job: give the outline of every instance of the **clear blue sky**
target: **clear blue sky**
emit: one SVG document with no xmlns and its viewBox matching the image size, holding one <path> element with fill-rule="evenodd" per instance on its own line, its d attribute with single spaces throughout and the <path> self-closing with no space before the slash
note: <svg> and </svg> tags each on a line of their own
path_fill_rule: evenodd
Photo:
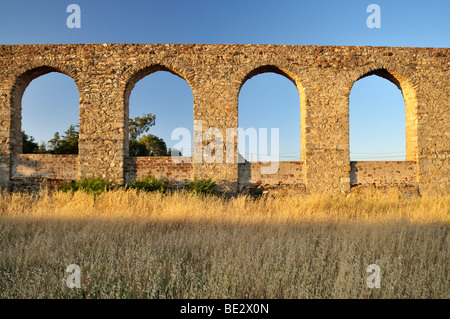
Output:
<svg viewBox="0 0 450 319">
<path fill-rule="evenodd" d="M 148 1 L 61 1 L 10 1 L 0 0 L 0 44 L 63 43 L 230 43 L 320 45 L 346 45 L 450 47 L 450 0 L 412 1 L 300 1 Z M 350 98 L 350 143 L 352 160 L 367 159 L 387 160 L 404 159 L 405 145 L 404 120 L 404 103 L 400 92 L 391 82 L 372 76 L 355 83 Z M 282 160 L 298 160 L 300 149 L 300 117 L 298 92 L 291 82 L 277 74 L 263 74 L 249 80 L 242 89 L 239 99 L 240 126 L 244 128 L 253 127 L 280 128 L 280 155 Z M 23 99 L 23 129 L 38 141 L 48 141 L 56 131 L 62 132 L 70 125 L 78 122 L 78 93 L 72 80 L 64 75 L 53 73 L 34 80 L 26 90 Z M 163 138 L 170 147 L 174 144 L 170 139 L 170 133 L 174 128 L 182 126 L 192 130 L 192 91 L 184 80 L 163 72 L 157 72 L 139 81 L 130 96 L 130 115 L 135 116 L 150 112 L 156 115 L 156 126 L 149 132 Z M 369 29 L 366 24 L 367 6 L 373 2 L 381 7 L 381 29 Z M 70 29 L 66 27 L 67 6 L 74 3 L 81 7 L 81 29 Z M 379 136 L 380 126 L 387 135 Z"/>
</svg>

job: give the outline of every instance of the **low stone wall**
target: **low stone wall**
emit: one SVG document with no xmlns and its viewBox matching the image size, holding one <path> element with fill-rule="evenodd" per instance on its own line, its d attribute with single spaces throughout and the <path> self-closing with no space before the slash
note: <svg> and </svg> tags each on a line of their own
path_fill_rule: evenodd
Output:
<svg viewBox="0 0 450 319">
<path fill-rule="evenodd" d="M 260 162 L 248 162 L 239 164 L 239 184 L 241 189 L 251 184 L 265 184 L 276 185 L 280 184 L 293 185 L 300 185 L 305 184 L 304 167 L 304 162 L 298 161 L 283 161 L 278 163 L 279 167 L 278 171 L 274 174 L 261 174 L 261 168 L 270 166 L 269 164 Z"/>
<path fill-rule="evenodd" d="M 63 155 L 41 154 L 17 154 L 17 165 L 13 177 L 14 179 L 31 178 L 55 179 L 68 180 L 73 180 L 78 179 L 78 155 Z"/>
<path fill-rule="evenodd" d="M 180 181 L 193 178 L 193 171 L 192 158 L 185 156 L 176 158 L 182 162 L 180 163 L 175 163 L 170 156 L 166 157 L 146 156 L 148 157 L 129 157 L 126 161 L 125 171 L 126 181 L 129 182 L 136 178 L 140 178 L 146 175 L 152 175 L 158 178 L 163 177 L 173 180 Z"/>
<path fill-rule="evenodd" d="M 359 161 L 357 162 L 351 162 L 351 176 L 350 181 L 352 186 L 357 185 L 375 184 L 379 185 L 394 184 L 404 184 L 417 185 L 416 162 L 414 161 Z"/>
<path fill-rule="evenodd" d="M 17 165 L 12 180 L 26 182 L 27 178 L 31 181 L 49 180 L 75 180 L 79 178 L 78 161 L 78 155 L 27 154 L 18 154 L 17 159 Z M 378 185 L 382 186 L 391 185 L 410 185 L 417 186 L 417 163 L 413 161 L 359 161 L 350 163 L 350 182 L 352 186 Z M 181 163 L 175 163 L 171 157 L 129 157 L 126 161 L 125 171 L 126 181 L 129 182 L 136 178 L 140 178 L 146 175 L 152 175 L 158 178 L 163 177 L 176 181 L 193 180 L 193 170 L 192 157 L 180 157 Z M 300 161 L 279 162 L 279 170 L 274 174 L 262 174 L 260 170 L 270 164 L 259 162 L 248 162 L 239 164 L 239 183 L 240 189 L 254 185 L 294 185 L 298 186 L 305 185 L 305 163 Z"/>
</svg>

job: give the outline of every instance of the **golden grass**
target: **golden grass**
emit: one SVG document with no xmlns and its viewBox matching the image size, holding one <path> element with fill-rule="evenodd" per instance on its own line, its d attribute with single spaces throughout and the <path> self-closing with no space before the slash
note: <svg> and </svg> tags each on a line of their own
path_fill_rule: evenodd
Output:
<svg viewBox="0 0 450 319">
<path fill-rule="evenodd" d="M 131 190 L 107 192 L 96 197 L 83 193 L 44 192 L 38 195 L 0 193 L 0 298 L 449 298 L 449 218 L 450 196 L 402 198 L 397 195 L 347 196 L 313 195 L 254 200 L 244 197 L 225 199 L 214 197 L 200 197 L 182 193 L 163 195 L 159 193 L 139 193 Z M 66 285 L 66 266 L 77 263 L 81 269 L 81 289 L 69 289 Z M 377 263 L 381 268 L 381 289 L 368 289 L 366 267 Z"/>
</svg>

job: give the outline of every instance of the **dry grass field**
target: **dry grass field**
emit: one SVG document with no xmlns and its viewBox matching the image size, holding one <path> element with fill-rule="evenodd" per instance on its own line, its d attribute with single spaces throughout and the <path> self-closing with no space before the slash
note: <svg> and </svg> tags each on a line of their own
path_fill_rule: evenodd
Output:
<svg viewBox="0 0 450 319">
<path fill-rule="evenodd" d="M 366 196 L 306 196 L 254 199 L 243 197 L 229 199 L 196 196 L 185 193 L 165 194 L 118 190 L 107 192 L 95 197 L 85 193 L 44 192 L 39 195 L 0 193 L 0 298 L 449 298 L 449 246 L 450 196 L 428 196 L 404 198 L 395 193 Z M 81 288 L 68 289 L 66 268 L 71 263 L 81 267 Z M 370 274 L 366 270 L 369 264 L 378 264 L 381 270 L 381 288 L 367 288 L 366 280 Z"/>
</svg>

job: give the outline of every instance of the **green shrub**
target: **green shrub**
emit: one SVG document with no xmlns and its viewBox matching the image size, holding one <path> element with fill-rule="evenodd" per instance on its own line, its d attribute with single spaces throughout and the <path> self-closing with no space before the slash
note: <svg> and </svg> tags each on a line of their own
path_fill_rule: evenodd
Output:
<svg viewBox="0 0 450 319">
<path fill-rule="evenodd" d="M 158 179 L 154 176 L 149 176 L 147 175 L 143 177 L 142 178 L 133 180 L 130 185 L 130 188 L 139 190 L 150 191 L 157 191 L 164 192 L 168 189 L 169 185 L 167 179 L 163 177 L 162 177 Z"/>
<path fill-rule="evenodd" d="M 60 191 L 66 192 L 73 191 L 73 192 L 77 190 L 76 182 L 63 182 L 57 186 L 57 189 Z"/>
<path fill-rule="evenodd" d="M 257 186 L 259 187 L 252 189 L 254 188 L 249 189 L 249 194 L 255 197 L 258 197 L 262 195 L 264 190 L 261 186 Z"/>
<path fill-rule="evenodd" d="M 206 179 L 202 179 L 194 178 L 194 181 L 189 182 L 186 187 L 188 191 L 193 193 L 196 194 L 216 194 L 217 192 L 217 186 L 216 182 L 211 179 L 213 178 Z"/>
<path fill-rule="evenodd" d="M 72 182 L 65 182 L 59 185 L 57 189 L 65 192 L 72 191 L 72 192 L 79 191 L 83 191 L 88 193 L 92 193 L 97 195 L 107 190 L 112 190 L 115 186 L 113 182 L 109 182 L 100 177 L 96 177 L 94 178 L 82 178 L 81 180 Z"/>
</svg>

